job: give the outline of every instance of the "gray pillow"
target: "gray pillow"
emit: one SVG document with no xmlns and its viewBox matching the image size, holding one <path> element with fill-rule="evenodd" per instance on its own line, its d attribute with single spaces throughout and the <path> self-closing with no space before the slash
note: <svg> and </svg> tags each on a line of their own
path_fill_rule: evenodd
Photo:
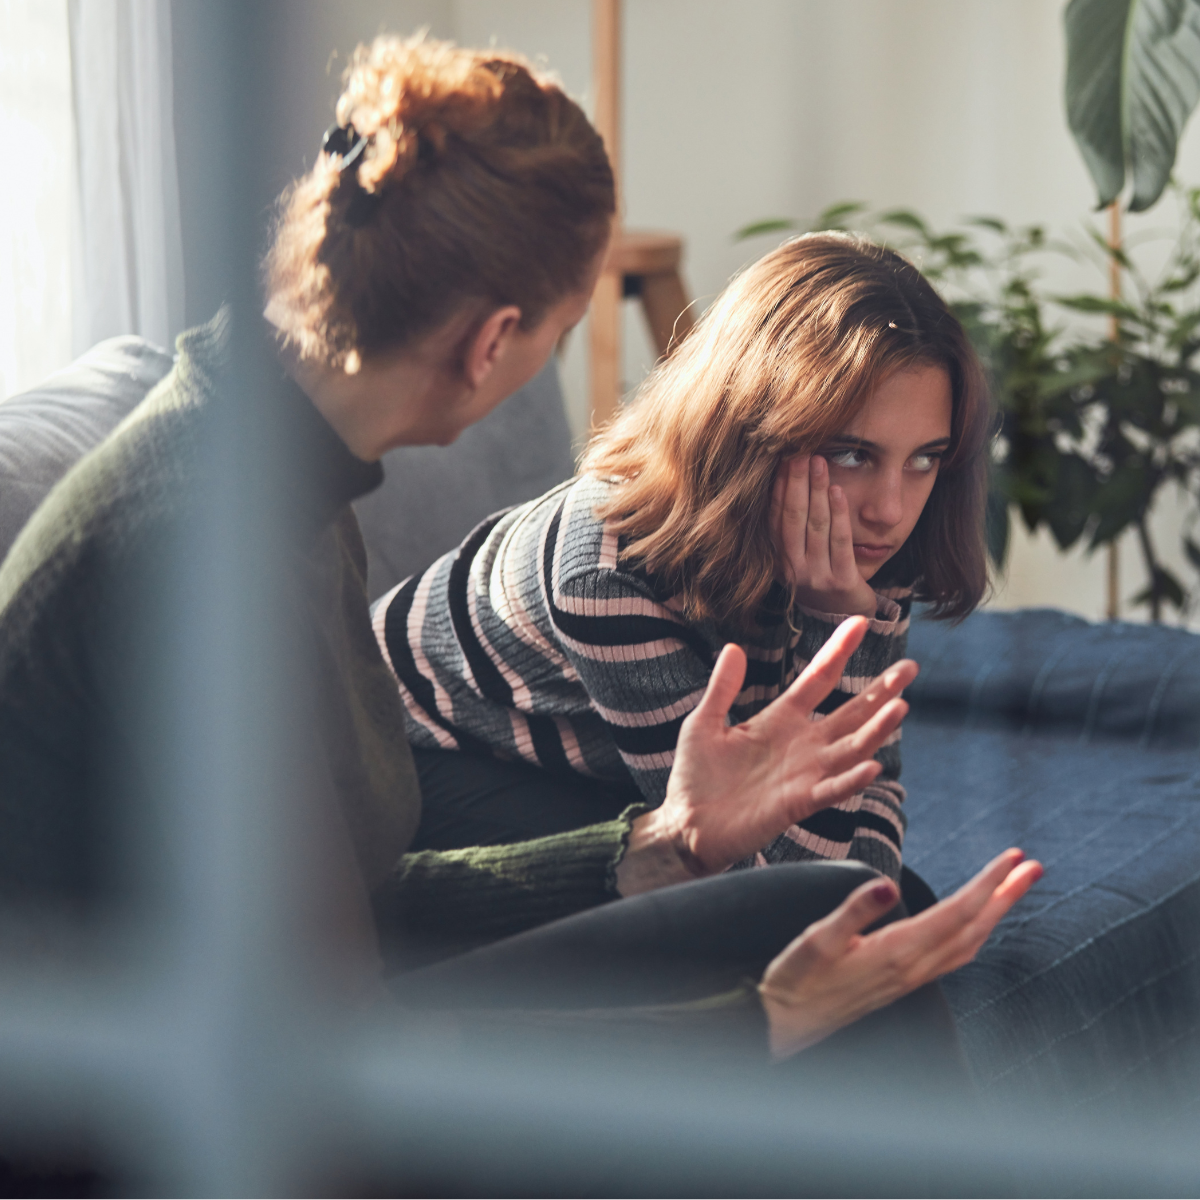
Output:
<svg viewBox="0 0 1200 1200">
<path fill-rule="evenodd" d="M 172 355 L 137 336 L 122 336 L 103 341 L 35 388 L 0 401 L 0 562 L 22 528 L 55 483 L 85 454 L 98 444 L 146 395 L 172 366 Z"/>
<path fill-rule="evenodd" d="M 369 567 L 368 590 L 372 601 L 404 578 L 419 571 L 460 542 L 477 523 L 492 512 L 533 499 L 573 474 L 571 437 L 564 406 L 554 357 L 537 377 L 447 447 L 401 447 L 384 455 L 385 481 L 381 488 L 355 503 L 367 550 Z"/>
</svg>

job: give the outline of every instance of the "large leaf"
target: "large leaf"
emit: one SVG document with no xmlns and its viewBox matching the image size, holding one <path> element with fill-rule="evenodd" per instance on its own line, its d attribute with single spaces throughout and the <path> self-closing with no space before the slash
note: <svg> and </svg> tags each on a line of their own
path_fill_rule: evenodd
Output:
<svg viewBox="0 0 1200 1200">
<path fill-rule="evenodd" d="M 1176 577 L 1165 568 L 1156 565 L 1153 569 L 1151 584 L 1133 598 L 1132 603 L 1136 605 L 1151 603 L 1156 599 L 1169 601 L 1177 610 L 1183 610 L 1186 598 L 1185 591 Z"/>
<path fill-rule="evenodd" d="M 1060 458 L 1054 498 L 1046 510 L 1045 519 L 1060 549 L 1066 550 L 1074 544 L 1082 534 L 1090 519 L 1095 505 L 1096 481 L 1088 465 L 1076 455 L 1065 454 Z"/>
<path fill-rule="evenodd" d="M 796 222 L 787 218 L 773 218 L 759 221 L 746 225 L 734 233 L 734 241 L 741 240 L 768 233 L 772 233 L 792 230 L 796 228 Z"/>
<path fill-rule="evenodd" d="M 1008 497 L 994 486 L 988 493 L 985 513 L 986 517 L 986 538 L 988 554 L 995 568 L 1001 572 L 1005 567 L 1010 537 L 1010 518 Z"/>
<path fill-rule="evenodd" d="M 1070 0 L 1064 15 L 1067 46 L 1066 105 L 1068 124 L 1097 188 L 1100 208 L 1110 203 L 1119 195 L 1125 183 L 1125 150 L 1122 111 L 1122 83 L 1126 32 L 1133 0 Z"/>
<path fill-rule="evenodd" d="M 1152 489 L 1145 468 L 1139 463 L 1135 461 L 1120 465 L 1093 497 L 1093 510 L 1098 519 L 1090 535 L 1090 548 L 1112 541 L 1125 529 L 1143 516 Z"/>
<path fill-rule="evenodd" d="M 1055 303 L 1076 311 L 1093 314 L 1108 314 L 1124 320 L 1140 322 L 1141 316 L 1135 309 L 1121 301 L 1108 299 L 1088 294 L 1074 296 L 1057 296 L 1053 297 Z"/>
<path fill-rule="evenodd" d="M 1129 211 L 1144 211 L 1157 201 L 1169 179 L 1184 126 L 1200 98 L 1200 0 L 1070 0 L 1064 15 L 1067 44 L 1066 104 L 1068 123 L 1096 185 L 1100 208 L 1117 199 L 1129 174 L 1134 182 Z"/>
</svg>

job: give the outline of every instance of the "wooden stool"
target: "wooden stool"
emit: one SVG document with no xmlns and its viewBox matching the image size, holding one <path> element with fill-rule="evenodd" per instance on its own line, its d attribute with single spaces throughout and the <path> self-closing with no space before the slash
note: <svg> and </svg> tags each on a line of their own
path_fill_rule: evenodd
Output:
<svg viewBox="0 0 1200 1200">
<path fill-rule="evenodd" d="M 594 294 L 591 311 L 591 425 L 593 429 L 613 416 L 621 399 L 621 300 L 639 298 L 655 350 L 661 358 L 695 323 L 681 278 L 682 238 L 672 234 L 620 230 L 615 234 L 603 274 Z"/>
</svg>

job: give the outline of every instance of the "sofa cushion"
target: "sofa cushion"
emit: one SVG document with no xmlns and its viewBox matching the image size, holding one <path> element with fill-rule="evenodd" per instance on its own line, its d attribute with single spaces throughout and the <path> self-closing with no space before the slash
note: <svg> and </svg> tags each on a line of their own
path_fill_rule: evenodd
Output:
<svg viewBox="0 0 1200 1200">
<path fill-rule="evenodd" d="M 1047 609 L 1012 613 L 978 613 L 956 628 L 915 619 L 909 651 L 922 664 L 904 734 L 904 781 L 909 793 L 905 861 L 944 896 L 993 856 L 1013 844 L 1045 863 L 1046 876 L 1004 921 L 975 961 L 943 981 L 979 1084 L 1020 1098 L 1036 1093 L 1066 1105 L 1105 1105 L 1138 1114 L 1149 1101 L 1182 1111 L 1200 1102 L 1200 760 L 1200 637 L 1181 630 L 1121 623 L 1093 624 Z"/>
<path fill-rule="evenodd" d="M 171 368 L 170 354 L 138 337 L 126 336 L 102 341 L 66 368 L 50 376 L 40 386 L 0 401 L 0 561 L 4 558 L 16 536 L 49 491 L 75 462 L 101 441 Z"/>
</svg>

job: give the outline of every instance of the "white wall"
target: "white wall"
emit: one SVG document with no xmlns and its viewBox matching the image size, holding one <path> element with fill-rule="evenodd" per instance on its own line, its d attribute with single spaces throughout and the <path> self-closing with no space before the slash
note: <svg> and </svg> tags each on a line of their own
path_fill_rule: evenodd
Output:
<svg viewBox="0 0 1200 1200">
<path fill-rule="evenodd" d="M 289 177 L 313 165 L 325 130 L 334 122 L 334 107 L 341 90 L 341 78 L 355 46 L 383 31 L 408 33 L 427 26 L 434 37 L 456 38 L 451 5 L 441 0 L 282 0 L 276 6 L 283 19 L 278 22 L 281 37 L 274 60 L 284 68 L 277 73 L 284 92 L 287 122 L 277 147 L 277 157 Z"/>
<path fill-rule="evenodd" d="M 916 208 L 940 226 L 981 211 L 1065 230 L 1077 229 L 1095 201 L 1092 187 L 1062 115 L 1063 44 L 1058 0 L 647 0 L 626 0 L 624 27 L 624 169 L 626 221 L 632 227 L 672 229 L 686 238 L 685 276 L 694 296 L 711 298 L 740 266 L 771 247 L 771 238 L 735 244 L 732 232 L 753 219 L 772 216 L 811 217 L 831 202 L 848 198 Z M 315 139 L 331 111 L 339 67 L 323 89 L 302 92 L 336 47 L 344 56 L 354 40 L 384 27 L 405 32 L 423 23 L 466 44 L 497 43 L 545 60 L 585 104 L 590 102 L 591 17 L 589 0 L 363 0 L 337 5 L 292 0 L 286 55 L 297 82 L 296 128 L 289 152 L 311 162 Z M 1047 602 L 1096 618 L 1103 612 L 1103 559 L 1061 555 L 1017 529 L 1010 569 L 995 602 L 1003 606 Z M 572 422 L 582 430 L 586 408 L 585 337 L 577 336 L 567 355 L 564 373 Z M 635 386 L 653 357 L 635 307 L 626 310 L 625 381 Z M 1179 174 L 1200 183 L 1200 123 L 1192 123 L 1181 150 Z M 1101 278 L 1064 264 L 1053 270 L 1054 287 L 1103 286 Z M 1122 548 L 1123 592 L 1129 597 L 1143 585 L 1133 542 Z M 1170 563 L 1179 515 L 1169 503 L 1157 520 L 1158 540 Z M 1169 201 L 1131 226 L 1135 229 L 1170 224 Z"/>
</svg>

